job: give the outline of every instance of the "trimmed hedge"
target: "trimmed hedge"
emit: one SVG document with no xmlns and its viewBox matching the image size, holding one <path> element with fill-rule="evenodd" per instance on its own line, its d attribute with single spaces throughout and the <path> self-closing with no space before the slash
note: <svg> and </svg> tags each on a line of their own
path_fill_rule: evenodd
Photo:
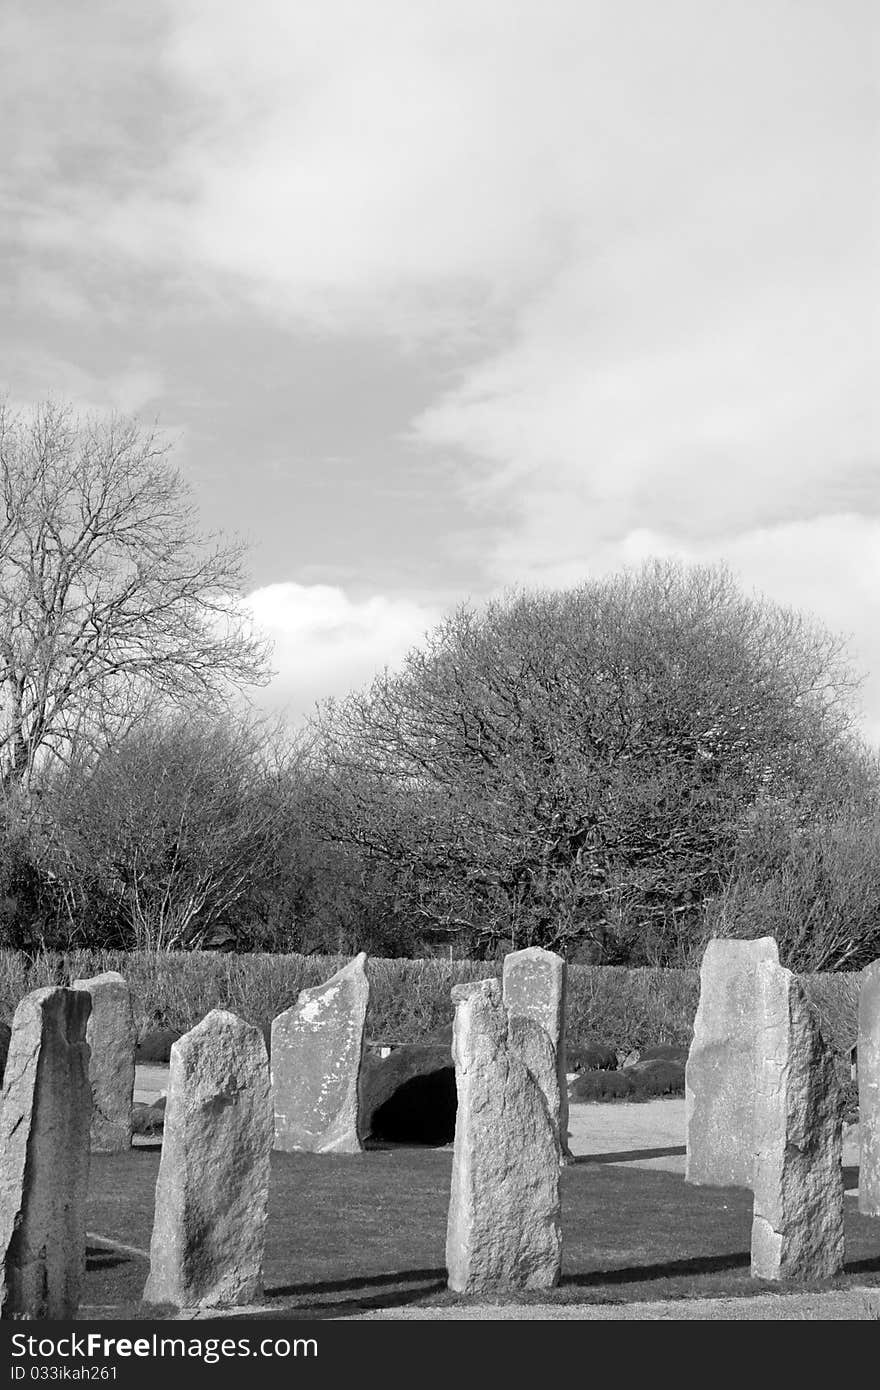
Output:
<svg viewBox="0 0 880 1390">
<path fill-rule="evenodd" d="M 133 990 L 139 1039 L 160 1026 L 187 1031 L 213 1007 L 225 1007 L 263 1028 L 294 1002 L 301 989 L 323 982 L 347 961 L 348 957 L 256 954 L 95 952 L 43 953 L 34 958 L 12 951 L 0 951 L 0 1015 L 8 1020 L 20 999 L 32 989 L 114 970 L 122 972 Z M 567 1041 L 572 1049 L 598 1042 L 614 1050 L 664 1045 L 689 1046 L 699 993 L 699 971 L 692 969 L 571 966 L 568 971 Z M 449 994 L 454 984 L 500 975 L 500 962 L 390 959 L 372 958 L 367 962 L 371 990 L 367 1026 L 372 1041 L 415 1042 L 450 1022 L 453 1011 Z M 818 1013 L 827 1038 L 840 1053 L 852 1046 L 857 1034 L 859 972 L 799 976 Z"/>
</svg>

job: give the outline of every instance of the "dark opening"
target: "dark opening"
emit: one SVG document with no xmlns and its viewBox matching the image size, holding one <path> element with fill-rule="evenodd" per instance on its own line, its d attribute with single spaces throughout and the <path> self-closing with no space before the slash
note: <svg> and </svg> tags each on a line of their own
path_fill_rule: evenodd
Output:
<svg viewBox="0 0 880 1390">
<path fill-rule="evenodd" d="M 403 1083 L 374 1112 L 372 1120 L 372 1135 L 375 1141 L 420 1144 L 436 1146 L 452 1143 L 454 1137 L 457 1100 L 454 1067 L 450 1066 L 411 1078 Z"/>
</svg>

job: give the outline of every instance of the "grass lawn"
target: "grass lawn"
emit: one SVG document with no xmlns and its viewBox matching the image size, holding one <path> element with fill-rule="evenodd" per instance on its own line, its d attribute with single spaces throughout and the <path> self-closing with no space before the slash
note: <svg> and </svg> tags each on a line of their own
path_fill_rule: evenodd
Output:
<svg viewBox="0 0 880 1390">
<path fill-rule="evenodd" d="M 265 1267 L 266 1305 L 275 1305 L 278 1316 L 312 1318 L 417 1302 L 452 1305 L 469 1302 L 446 1290 L 444 1250 L 452 1152 L 401 1147 L 343 1156 L 274 1153 Z M 679 1174 L 587 1159 L 568 1167 L 563 1174 L 563 1279 L 557 1290 L 474 1300 L 481 1302 L 585 1303 L 746 1295 L 780 1289 L 749 1277 L 751 1194 L 740 1190 L 689 1187 Z M 139 1303 L 149 1262 L 133 1251 L 149 1249 L 159 1150 L 136 1148 L 126 1155 L 92 1157 L 88 1231 L 132 1248 L 132 1254 L 89 1241 L 88 1268 L 79 1317 L 163 1317 L 172 1312 Z M 854 1197 L 845 1198 L 847 1247 L 846 1273 L 831 1285 L 799 1285 L 801 1289 L 880 1284 L 880 1221 L 860 1215 Z M 856 1185 L 856 1170 L 844 1170 L 847 1188 Z"/>
</svg>

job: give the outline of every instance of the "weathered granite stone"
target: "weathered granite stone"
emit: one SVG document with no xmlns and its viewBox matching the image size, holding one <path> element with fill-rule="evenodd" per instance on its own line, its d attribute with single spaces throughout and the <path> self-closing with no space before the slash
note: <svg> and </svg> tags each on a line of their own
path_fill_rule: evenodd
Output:
<svg viewBox="0 0 880 1390">
<path fill-rule="evenodd" d="M 454 988 L 451 995 L 457 1006 L 453 1042 L 458 1101 L 446 1250 L 449 1287 L 459 1292 L 476 1293 L 503 1288 L 534 1289 L 551 1287 L 558 1282 L 561 1262 L 560 1147 L 557 1060 L 555 1050 L 544 1028 L 531 1018 L 509 1015 L 503 1004 L 499 981 L 491 979 Z"/>
<path fill-rule="evenodd" d="M 357 1152 L 362 1149 L 358 1095 L 364 1048 L 364 1031 L 369 989 L 365 968 L 366 954 L 362 953 L 323 984 L 302 991 L 294 1006 L 273 1019 L 271 1037 L 271 1070 L 276 1149 L 288 1151 Z"/>
<path fill-rule="evenodd" d="M 880 959 L 862 970 L 859 999 L 858 1075 L 859 1106 L 859 1210 L 866 1215 L 880 1216 Z"/>
<path fill-rule="evenodd" d="M 116 972 L 106 972 L 98 976 L 73 981 L 73 988 L 89 992 L 92 1004 L 86 1035 L 90 1049 L 89 1076 L 93 1100 L 91 1127 L 91 1152 L 106 1153 L 125 1151 L 131 1146 L 132 1128 L 132 1104 L 135 1076 L 135 1055 L 136 1035 L 130 990 L 123 976 Z"/>
<path fill-rule="evenodd" d="M 756 987 L 756 971 L 761 961 L 779 962 L 775 939 L 767 937 L 748 941 L 713 938 L 706 947 L 700 971 L 700 996 L 685 1073 L 686 1157 L 686 1181 L 698 1185 L 751 1187 L 753 1156 L 753 1115 L 759 1027 L 759 1002 Z"/>
<path fill-rule="evenodd" d="M 70 1319 L 77 1311 L 86 1262 L 85 1217 L 89 1169 L 89 1130 L 91 1111 L 86 1030 L 91 1001 L 87 993 L 50 986 L 30 993 L 20 1002 L 14 1016 L 0 1112 L 0 1317 L 17 1319 Z"/>
<path fill-rule="evenodd" d="M 503 1001 L 510 1015 L 533 1018 L 545 1029 L 553 1045 L 557 1063 L 557 1084 L 560 1101 L 559 1122 L 563 1161 L 572 1159 L 568 1144 L 568 1101 L 565 1014 L 567 970 L 565 961 L 557 954 L 538 947 L 531 947 L 505 955 L 502 974 Z"/>
<path fill-rule="evenodd" d="M 823 1038 L 813 1010 L 793 973 L 767 960 L 757 967 L 756 982 L 761 1018 L 760 1037 L 761 1063 L 758 1069 L 754 1114 L 753 1219 L 751 1243 L 751 1275 L 775 1281 L 831 1278 L 841 1271 L 844 1259 L 844 1193 L 842 1167 L 843 1096 L 832 1053 Z"/>
<path fill-rule="evenodd" d="M 181 1308 L 235 1306 L 252 1302 L 262 1294 L 262 1269 L 272 1135 L 268 1063 L 262 1032 L 228 1011 L 215 1009 L 172 1046 L 163 1143 L 156 1189 L 155 1215 L 150 1251 L 150 1272 L 143 1296 L 146 1303 L 171 1303 Z"/>
</svg>

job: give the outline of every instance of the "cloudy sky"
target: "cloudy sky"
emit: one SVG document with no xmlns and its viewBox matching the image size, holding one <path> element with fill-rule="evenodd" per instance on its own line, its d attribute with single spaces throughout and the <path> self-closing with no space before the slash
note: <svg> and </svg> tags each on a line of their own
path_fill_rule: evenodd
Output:
<svg viewBox="0 0 880 1390">
<path fill-rule="evenodd" d="M 402 655 L 449 606 L 515 585 L 561 586 L 659 554 L 730 562 L 745 585 L 812 612 L 848 636 L 866 683 L 864 729 L 880 740 L 880 472 L 877 417 L 877 9 L 872 0 L 248 0 L 6 0 L 0 11 L 0 387 L 22 406 L 51 393 L 87 409 L 123 408 L 168 430 L 207 527 L 238 531 L 252 543 L 250 608 L 275 641 L 276 678 L 267 697 L 300 718 L 321 695 L 343 692 Z"/>
</svg>

